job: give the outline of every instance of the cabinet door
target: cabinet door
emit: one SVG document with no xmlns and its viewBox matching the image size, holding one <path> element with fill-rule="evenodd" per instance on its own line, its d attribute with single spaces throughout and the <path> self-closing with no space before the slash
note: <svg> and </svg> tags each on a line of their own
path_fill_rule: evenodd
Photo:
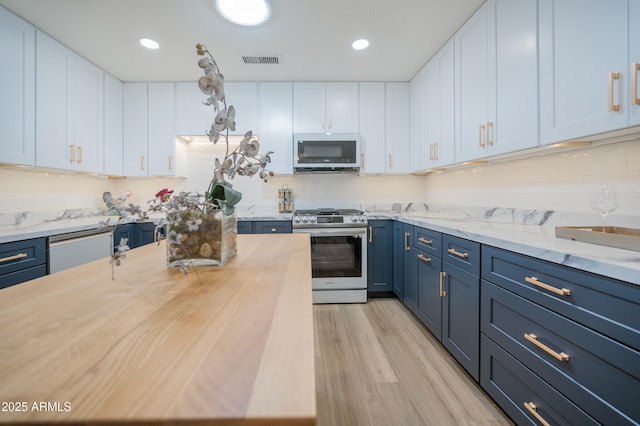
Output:
<svg viewBox="0 0 640 426">
<path fill-rule="evenodd" d="M 629 125 L 640 125 L 640 47 L 640 13 L 640 2 L 636 1 L 629 1 L 629 46 L 630 80 L 631 81 L 630 88 L 630 101 L 628 105 L 630 105 L 629 120 Z"/>
<path fill-rule="evenodd" d="M 385 85 L 386 93 L 386 110 L 385 114 L 386 132 L 386 167 L 385 169 L 387 173 L 396 174 L 410 173 L 410 113 L 409 109 L 410 105 L 409 83 L 397 82 L 392 82 Z"/>
<path fill-rule="evenodd" d="M 326 113 L 326 87 L 324 83 L 293 82 L 294 95 L 293 108 L 294 117 L 293 124 L 294 133 L 324 133 L 327 120 Z"/>
<path fill-rule="evenodd" d="M 155 242 L 157 239 L 156 233 L 157 229 L 156 224 L 152 222 L 148 222 L 144 223 L 135 223 L 135 234 L 136 246 L 141 246 L 149 244 Z"/>
<path fill-rule="evenodd" d="M 267 168 L 277 174 L 293 174 L 293 142 L 292 138 L 293 128 L 293 87 L 291 82 L 275 82 L 273 83 L 259 83 L 259 109 L 260 123 L 258 130 L 262 147 L 260 151 L 264 154 L 269 151 L 275 152 L 271 157 L 272 162 Z"/>
<path fill-rule="evenodd" d="M 392 242 L 393 236 L 393 232 L 392 221 L 382 220 L 369 220 L 367 252 L 367 270 L 368 292 L 389 292 L 393 290 L 393 271 L 392 264 L 393 258 L 392 254 L 393 246 Z"/>
<path fill-rule="evenodd" d="M 427 160 L 429 157 L 425 155 L 425 149 L 424 147 L 426 139 L 423 139 L 423 122 L 424 118 L 423 107 L 423 83 L 425 68 L 423 67 L 420 71 L 410 82 L 410 151 L 411 155 L 410 164 L 410 172 L 417 172 L 428 168 Z"/>
<path fill-rule="evenodd" d="M 393 260 L 392 264 L 393 272 L 393 283 L 392 288 L 395 295 L 401 300 L 403 300 L 404 284 L 404 266 L 405 246 L 404 223 L 395 221 L 393 223 Z"/>
<path fill-rule="evenodd" d="M 76 155 L 74 138 L 73 117 L 73 111 L 74 53 L 44 33 L 37 31 L 36 38 L 36 166 L 64 169 L 74 169 Z"/>
<path fill-rule="evenodd" d="M 412 241 L 414 226 L 407 224 L 403 224 L 403 243 L 405 243 L 404 250 L 403 264 L 404 272 L 403 270 L 404 278 L 403 301 L 408 308 L 413 311 L 415 307 L 415 301 L 417 294 L 417 253 L 416 249 L 412 247 L 411 242 Z"/>
<path fill-rule="evenodd" d="M 123 83 L 109 74 L 105 74 L 104 87 L 104 173 L 110 175 L 119 176 L 123 175 Z"/>
<path fill-rule="evenodd" d="M 346 83 L 327 83 L 326 88 L 327 121 L 325 129 L 329 132 L 336 133 L 359 133 L 358 112 L 358 83 L 344 82 Z"/>
<path fill-rule="evenodd" d="M 207 97 L 200 89 L 196 82 L 180 82 L 176 84 L 176 135 L 205 135 L 209 131 L 212 124 L 214 111 L 212 106 L 207 106 L 202 103 Z"/>
<path fill-rule="evenodd" d="M 289 221 L 255 221 L 253 227 L 253 233 L 256 234 L 286 233 L 292 233 L 292 223 Z"/>
<path fill-rule="evenodd" d="M 455 84 L 456 100 L 455 107 L 456 111 L 455 162 L 461 162 L 486 156 L 486 127 L 488 120 L 489 74 L 489 64 L 487 4 L 485 3 L 461 28 L 455 35 L 455 69 L 456 79 Z"/>
<path fill-rule="evenodd" d="M 75 170 L 98 173 L 104 173 L 104 71 L 93 64 L 76 55 L 74 63 L 74 116 Z"/>
<path fill-rule="evenodd" d="M 362 162 L 361 167 L 361 173 L 385 173 L 385 136 L 386 132 L 385 119 L 385 83 L 371 82 L 359 83 L 359 112 L 361 151 Z"/>
<path fill-rule="evenodd" d="M 123 149 L 124 153 L 123 162 L 124 175 L 128 176 L 147 176 L 147 170 L 147 83 L 124 83 L 123 88 L 123 93 L 124 97 L 123 106 L 124 113 L 123 120 Z"/>
<path fill-rule="evenodd" d="M 627 60 L 628 30 L 627 0 L 600 1 L 596 0 L 540 0 L 540 131 L 541 143 L 545 144 L 582 137 L 625 127 L 628 121 L 628 92 L 625 81 L 625 75 L 630 68 Z M 619 79 L 612 81 L 609 73 L 621 73 Z M 612 110 L 612 105 L 620 105 L 619 111 Z"/>
<path fill-rule="evenodd" d="M 440 292 L 441 284 L 440 286 L 441 259 L 416 249 L 415 259 L 417 279 L 417 293 L 415 299 L 414 313 L 438 340 L 442 340 L 442 307 L 443 299 Z"/>
<path fill-rule="evenodd" d="M 35 162 L 35 37 L 36 31 L 34 27 L 3 8 L 0 8 L 0 55 L 2 62 L 0 84 L 0 147 L 0 162 L 33 166 Z"/>
<path fill-rule="evenodd" d="M 254 82 L 229 82 L 225 84 L 225 96 L 227 103 L 227 108 L 233 105 L 236 110 L 236 131 L 229 131 L 229 135 L 239 135 L 243 136 L 246 132 L 250 130 L 257 134 L 258 122 L 258 85 Z"/>
<path fill-rule="evenodd" d="M 135 224 L 131 223 L 126 224 L 121 224 L 116 226 L 113 232 L 113 245 L 114 253 L 122 240 L 122 239 L 126 239 L 128 241 L 126 243 L 129 248 L 132 249 L 137 247 L 137 243 L 135 239 L 135 235 L 134 228 Z"/>
<path fill-rule="evenodd" d="M 253 232 L 253 222 L 251 221 L 238 221 L 237 224 L 237 233 L 240 234 L 252 234 Z"/>
<path fill-rule="evenodd" d="M 149 175 L 158 176 L 172 176 L 176 175 L 176 143 L 174 98 L 175 88 L 173 83 L 148 83 L 148 156 L 148 171 Z"/>
<path fill-rule="evenodd" d="M 443 281 L 442 340 L 444 346 L 469 373 L 474 379 L 479 380 L 479 339 L 480 329 L 479 325 L 480 283 L 479 277 L 462 270 L 444 261 L 442 268 L 445 276 Z"/>
<path fill-rule="evenodd" d="M 487 154 L 495 155 L 537 146 L 539 142 L 538 129 L 538 71 L 537 38 L 538 24 L 537 20 L 538 0 L 491 0 L 489 4 L 489 79 L 489 122 L 487 126 Z"/>
</svg>

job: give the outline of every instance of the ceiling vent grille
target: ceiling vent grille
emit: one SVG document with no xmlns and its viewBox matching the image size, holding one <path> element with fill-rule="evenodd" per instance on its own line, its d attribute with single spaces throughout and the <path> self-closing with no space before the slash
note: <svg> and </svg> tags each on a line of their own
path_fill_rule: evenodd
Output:
<svg viewBox="0 0 640 426">
<path fill-rule="evenodd" d="M 242 60 L 243 64 L 252 65 L 267 64 L 274 65 L 278 65 L 280 62 L 280 55 L 241 55 Z"/>
</svg>

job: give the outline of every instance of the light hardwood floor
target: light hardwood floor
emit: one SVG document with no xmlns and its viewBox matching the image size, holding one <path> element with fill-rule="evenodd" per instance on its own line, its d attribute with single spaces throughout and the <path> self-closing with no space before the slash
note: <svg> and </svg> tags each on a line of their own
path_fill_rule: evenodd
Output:
<svg viewBox="0 0 640 426">
<path fill-rule="evenodd" d="M 370 299 L 367 304 L 314 305 L 317 404 L 318 426 L 335 425 L 511 425 L 512 423 L 470 377 L 464 371 L 433 336 L 398 299 Z"/>
</svg>

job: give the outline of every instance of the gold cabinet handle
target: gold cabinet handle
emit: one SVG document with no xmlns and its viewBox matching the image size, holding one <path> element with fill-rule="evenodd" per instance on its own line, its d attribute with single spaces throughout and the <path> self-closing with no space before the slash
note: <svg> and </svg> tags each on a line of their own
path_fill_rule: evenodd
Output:
<svg viewBox="0 0 640 426">
<path fill-rule="evenodd" d="M 410 235 L 410 233 L 409 232 L 405 232 L 404 237 L 405 235 L 405 242 L 404 240 L 405 247 L 405 251 L 409 251 L 410 249 L 409 245 L 408 244 L 408 238 Z"/>
<path fill-rule="evenodd" d="M 388 154 L 388 160 L 389 158 L 388 166 L 391 170 L 392 166 L 393 168 L 392 163 L 392 154 Z"/>
<path fill-rule="evenodd" d="M 432 259 L 430 258 L 428 258 L 421 254 L 418 254 L 417 257 L 421 260 L 427 263 L 431 263 Z"/>
<path fill-rule="evenodd" d="M 487 143 L 490 147 L 491 146 L 493 145 L 493 141 L 491 135 L 491 130 L 493 126 L 493 122 L 492 121 L 488 121 L 490 122 L 487 122 Z"/>
<path fill-rule="evenodd" d="M 558 353 L 542 343 L 538 340 L 537 336 L 531 333 L 525 333 L 524 336 L 527 340 L 531 342 L 536 346 L 555 358 L 560 361 L 564 361 L 569 362 L 570 356 L 563 352 Z"/>
<path fill-rule="evenodd" d="M 537 408 L 535 404 L 532 402 L 526 402 L 525 401 L 524 406 L 543 426 L 550 426 L 550 424 L 537 412 Z"/>
<path fill-rule="evenodd" d="M 614 103 L 614 81 L 619 79 L 620 77 L 620 73 L 616 72 L 612 72 L 608 74 L 609 84 L 609 111 L 616 111 L 616 112 L 620 110 L 620 105 Z"/>
<path fill-rule="evenodd" d="M 428 240 L 422 237 L 419 237 L 418 240 L 423 243 L 428 245 L 432 245 L 433 241 L 432 240 Z"/>
<path fill-rule="evenodd" d="M 173 168 L 173 164 L 172 164 L 173 162 L 172 155 L 169 155 L 168 158 L 168 170 L 172 170 Z"/>
<path fill-rule="evenodd" d="M 324 129 L 325 127 L 324 120 L 325 122 L 325 115 L 323 112 L 321 115 L 321 128 Z"/>
<path fill-rule="evenodd" d="M 143 156 L 145 155 L 141 156 L 140 168 L 141 170 L 145 170 L 144 162 L 145 156 Z"/>
<path fill-rule="evenodd" d="M 271 228 L 271 232 L 273 233 L 277 232 L 277 229 L 275 228 Z"/>
<path fill-rule="evenodd" d="M 440 274 L 439 287 L 440 297 L 446 297 L 446 291 L 443 291 L 443 281 L 446 276 L 446 272 L 442 271 Z"/>
<path fill-rule="evenodd" d="M 436 160 L 437 162 L 439 155 L 439 143 L 434 143 L 434 160 Z"/>
<path fill-rule="evenodd" d="M 458 251 L 452 248 L 450 248 L 449 250 L 448 248 L 448 253 L 463 258 L 468 258 L 470 254 L 466 253 L 458 252 Z"/>
<path fill-rule="evenodd" d="M 83 153 L 82 146 L 78 146 L 77 148 L 78 152 L 78 158 L 77 163 L 80 164 L 82 163 L 83 159 Z"/>
<path fill-rule="evenodd" d="M 631 69 L 632 74 L 631 89 L 631 105 L 640 105 L 640 98 L 638 95 L 638 74 L 640 71 L 640 63 L 635 63 L 635 61 L 632 65 L 632 71 Z"/>
<path fill-rule="evenodd" d="M 481 147 L 485 147 L 484 140 L 483 136 L 484 136 L 485 125 L 483 124 L 482 123 L 479 127 L 479 146 Z"/>
<path fill-rule="evenodd" d="M 73 144 L 71 144 L 69 145 L 70 149 L 70 162 L 73 163 L 75 162 L 75 145 Z"/>
<path fill-rule="evenodd" d="M 539 281 L 538 278 L 531 276 L 533 277 L 525 277 L 525 281 L 534 285 L 545 289 L 557 294 L 567 296 L 571 295 L 571 290 L 564 288 L 560 289 Z"/>
<path fill-rule="evenodd" d="M 330 129 L 332 126 L 332 115 L 330 112 L 328 115 L 328 128 Z"/>
<path fill-rule="evenodd" d="M 430 158 L 429 158 L 432 162 L 434 159 L 434 153 L 433 155 L 434 149 L 434 144 L 431 144 L 429 145 L 430 149 Z"/>
<path fill-rule="evenodd" d="M 0 258 L 0 263 L 23 258 L 27 257 L 27 254 L 25 253 L 19 253 L 19 254 L 2 258 Z"/>
<path fill-rule="evenodd" d="M 361 167 L 364 168 L 365 168 L 365 155 L 363 152 L 361 155 Z"/>
<path fill-rule="evenodd" d="M 372 226 L 369 226 L 369 243 L 372 243 Z"/>
</svg>

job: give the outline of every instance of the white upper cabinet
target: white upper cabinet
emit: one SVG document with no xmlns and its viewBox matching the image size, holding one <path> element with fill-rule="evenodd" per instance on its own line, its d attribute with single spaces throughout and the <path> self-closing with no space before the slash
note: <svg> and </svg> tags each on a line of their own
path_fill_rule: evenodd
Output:
<svg viewBox="0 0 640 426">
<path fill-rule="evenodd" d="M 294 82 L 294 133 L 359 133 L 358 116 L 358 83 L 351 82 L 339 83 L 316 83 Z"/>
<path fill-rule="evenodd" d="M 633 10 L 637 9 L 637 0 L 540 0 L 540 135 L 542 145 L 582 137 L 627 127 L 629 120 L 629 77 L 630 63 L 640 58 L 628 59 L 629 37 L 628 27 L 638 27 L 640 23 L 628 14 L 628 2 Z M 631 43 L 636 46 L 639 42 L 637 37 Z"/>
<path fill-rule="evenodd" d="M 293 173 L 293 86 L 291 82 L 271 82 L 269 83 L 259 83 L 259 109 L 260 125 L 253 131 L 259 134 L 261 143 L 261 153 L 266 154 L 269 150 L 274 152 L 271 156 L 272 161 L 266 168 L 279 175 Z"/>
<path fill-rule="evenodd" d="M 176 92 L 175 96 L 176 104 L 176 133 L 179 135 L 189 135 L 191 136 L 204 135 L 209 131 L 214 119 L 212 106 L 207 106 L 203 104 L 207 97 L 200 89 L 197 82 L 180 82 L 176 84 Z"/>
<path fill-rule="evenodd" d="M 424 92 L 423 88 L 424 76 L 427 67 L 423 67 L 414 77 L 410 83 L 410 170 L 412 173 L 421 171 L 429 167 L 428 166 L 423 149 L 423 122 L 424 116 L 423 112 L 424 106 Z"/>
<path fill-rule="evenodd" d="M 179 175 L 177 169 L 179 165 L 179 161 L 176 150 L 177 147 L 175 125 L 175 85 L 172 83 L 148 83 L 148 174 L 152 176 L 172 176 Z"/>
<path fill-rule="evenodd" d="M 488 0 L 455 35 L 455 44 L 456 138 L 455 161 L 462 162 L 536 146 L 539 142 L 538 130 L 537 17 L 537 0 Z"/>
<path fill-rule="evenodd" d="M 385 142 L 386 138 L 385 107 L 386 102 L 385 83 L 381 82 L 361 82 L 359 85 L 359 112 L 361 155 L 361 173 L 385 173 Z"/>
<path fill-rule="evenodd" d="M 123 83 L 123 109 L 124 113 L 123 120 L 123 171 L 126 176 L 148 176 L 148 163 L 147 142 L 148 134 L 147 123 L 148 119 L 147 102 L 147 84 L 134 82 L 130 83 Z"/>
<path fill-rule="evenodd" d="M 640 35 L 640 2 L 632 0 L 629 3 L 629 39 L 630 43 L 629 48 L 629 53 L 630 81 L 629 88 L 630 92 L 629 101 L 629 125 L 640 125 Z"/>
<path fill-rule="evenodd" d="M 75 169 L 79 171 L 98 173 L 104 173 L 104 71 L 82 58 L 76 55 L 74 65 L 74 99 L 73 104 L 74 115 L 73 119 L 74 125 L 74 134 L 73 138 L 76 152 L 75 157 Z"/>
<path fill-rule="evenodd" d="M 258 84 L 254 82 L 225 82 L 224 88 L 227 107 L 233 106 L 236 111 L 236 115 L 235 119 L 236 127 L 235 131 L 229 131 L 229 135 L 244 135 L 247 131 L 252 130 L 255 134 L 258 126 Z"/>
<path fill-rule="evenodd" d="M 423 75 L 423 112 L 422 116 L 423 122 L 423 152 L 428 149 L 428 155 L 422 169 L 430 169 L 452 164 L 454 160 L 454 143 L 455 135 L 454 116 L 455 112 L 454 103 L 454 42 L 451 38 L 429 62 L 424 68 Z"/>
<path fill-rule="evenodd" d="M 123 176 L 123 83 L 109 74 L 105 74 L 104 83 L 104 173 L 110 175 L 119 176 Z"/>
<path fill-rule="evenodd" d="M 399 82 L 389 82 L 385 84 L 386 94 L 386 111 L 385 115 L 386 131 L 386 162 L 385 166 L 386 173 L 393 174 L 405 174 L 410 172 L 410 150 L 411 146 L 410 141 L 410 87 L 409 83 Z"/>
<path fill-rule="evenodd" d="M 64 169 L 74 169 L 79 155 L 75 146 L 73 122 L 74 78 L 74 53 L 44 33 L 37 31 L 36 38 L 36 166 Z"/>
<path fill-rule="evenodd" d="M 5 163 L 34 166 L 35 162 L 35 37 L 36 31 L 34 27 L 0 6 L 0 56 L 2 60 L 0 71 L 0 163 Z"/>
</svg>

